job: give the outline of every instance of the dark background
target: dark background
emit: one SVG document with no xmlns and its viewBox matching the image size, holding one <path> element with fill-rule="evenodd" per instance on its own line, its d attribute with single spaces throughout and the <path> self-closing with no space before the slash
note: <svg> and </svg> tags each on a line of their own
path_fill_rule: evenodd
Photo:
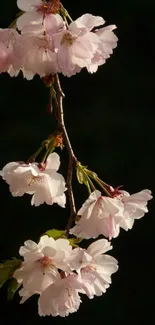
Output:
<svg viewBox="0 0 155 325">
<path fill-rule="evenodd" d="M 123 184 L 125 189 L 132 193 L 148 188 L 154 192 L 155 188 L 154 182 L 155 148 L 154 132 L 155 118 L 155 65 L 154 61 L 155 35 L 155 6 L 154 1 L 144 0 L 78 1 L 68 1 L 62 2 L 74 19 L 87 12 L 103 16 L 108 24 L 116 24 L 118 28 L 116 33 L 119 38 L 119 44 L 112 57 L 94 75 L 90 75 L 85 71 L 71 78 L 61 77 L 62 84 L 66 97 L 64 104 L 66 126 L 76 154 L 79 160 L 97 173 L 105 181 L 114 186 Z M 141 221 L 136 221 L 133 229 L 128 232 L 122 230 L 120 236 L 113 241 L 114 248 L 111 253 L 119 262 L 120 269 L 113 277 L 113 284 L 104 296 L 90 300 L 86 297 L 78 312 L 66 318 L 38 317 L 37 312 L 37 298 L 33 297 L 23 305 L 19 305 L 18 293 L 12 302 L 6 302 L 6 285 L 0 292 L 0 325 L 19 324 L 23 325 L 42 324 L 72 324 L 100 322 L 106 325 L 154 324 L 154 311 L 155 305 L 154 294 L 155 286 L 154 282 L 155 268 L 154 241 L 155 224 L 154 213 L 155 209 L 153 199 L 149 204 L 150 211 Z M 25 160 L 38 148 L 40 144 L 55 128 L 54 115 L 47 114 L 48 91 L 38 77 L 29 82 L 20 77 L 12 78 L 3 73 L 0 77 L 0 115 L 1 119 L 0 154 L 0 168 L 10 161 Z M 70 211 L 56 206 L 51 207 L 44 205 L 37 208 L 30 206 L 30 197 L 13 198 L 8 190 L 8 186 L 1 179 L 0 184 L 0 205 L 1 217 L 0 256 L 1 260 L 16 256 L 19 248 L 26 239 L 37 240 L 44 231 L 50 228 L 64 228 Z M 15 17 L 17 10 L 15 0 L 9 0 L 1 3 L 0 18 L 0 26 L 5 29 Z M 87 191 L 75 181 L 74 186 L 76 201 L 78 209 L 87 196 Z M 66 152 L 57 151 L 62 155 L 62 166 L 60 171 L 65 174 L 65 162 L 67 158 Z"/>
</svg>

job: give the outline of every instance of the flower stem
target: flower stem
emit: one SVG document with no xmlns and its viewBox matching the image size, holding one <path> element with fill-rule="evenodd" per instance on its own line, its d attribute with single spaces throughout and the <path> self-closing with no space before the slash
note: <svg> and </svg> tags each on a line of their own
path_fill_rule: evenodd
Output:
<svg viewBox="0 0 155 325">
<path fill-rule="evenodd" d="M 68 194 L 70 205 L 70 216 L 67 223 L 66 228 L 66 234 L 68 237 L 69 233 L 69 230 L 73 222 L 76 215 L 76 210 L 74 196 L 72 186 L 72 178 L 74 163 L 76 163 L 77 159 L 73 151 L 71 143 L 66 129 L 64 121 L 63 102 L 64 95 L 62 91 L 58 74 L 55 75 L 55 80 L 57 95 L 56 99 L 57 113 L 58 127 L 62 133 L 69 157 L 68 170 L 66 184 L 68 190 Z"/>
</svg>

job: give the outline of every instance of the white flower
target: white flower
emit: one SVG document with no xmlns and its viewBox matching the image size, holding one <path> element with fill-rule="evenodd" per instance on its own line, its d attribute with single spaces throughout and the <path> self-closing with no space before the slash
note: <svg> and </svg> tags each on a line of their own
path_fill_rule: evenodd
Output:
<svg viewBox="0 0 155 325">
<path fill-rule="evenodd" d="M 56 316 L 60 315 L 62 317 L 68 316 L 70 314 L 68 313 L 73 313 L 77 311 L 80 305 L 81 301 L 78 291 L 81 287 L 81 282 L 78 281 L 78 277 L 76 274 L 72 273 L 67 276 L 63 278 L 58 279 L 55 283 L 51 284 L 47 289 L 42 292 L 38 301 L 39 309 L 39 314 L 40 316 L 44 316 L 49 315 Z"/>
<path fill-rule="evenodd" d="M 19 251 L 20 255 L 23 256 L 24 260 L 21 267 L 15 271 L 14 276 L 18 282 L 22 284 L 24 291 L 21 292 L 21 296 L 24 296 L 22 302 L 29 298 L 32 294 L 39 293 L 43 291 L 52 283 L 61 277 L 60 276 L 58 270 L 59 269 L 66 271 L 71 270 L 67 263 L 67 259 L 71 252 L 72 248 L 69 244 L 69 241 L 66 239 L 59 239 L 55 241 L 54 239 L 45 235 L 46 236 L 42 236 L 38 244 L 30 240 L 26 241 Z"/>
<path fill-rule="evenodd" d="M 93 298 L 95 294 L 98 296 L 106 292 L 106 288 L 107 289 L 111 283 L 111 277 L 112 273 L 116 272 L 118 268 L 117 260 L 110 256 L 104 254 L 108 251 L 113 248 L 110 243 L 106 239 L 102 239 L 94 242 L 87 248 L 87 250 L 80 248 L 74 248 L 69 258 L 70 262 L 70 266 L 72 270 L 76 270 L 78 272 L 80 281 L 83 282 L 83 289 L 79 291 L 87 294 L 89 298 Z"/>
<path fill-rule="evenodd" d="M 124 205 L 124 217 L 121 223 L 120 222 L 120 227 L 127 231 L 127 230 L 132 228 L 134 223 L 135 218 L 136 219 L 139 219 L 143 217 L 146 212 L 147 214 L 148 210 L 147 205 L 148 201 L 152 199 L 151 191 L 147 189 L 146 190 L 142 190 L 142 191 L 131 195 L 127 192 L 122 190 L 119 190 L 120 194 L 118 196 L 123 203 Z"/>
<path fill-rule="evenodd" d="M 119 199 L 102 196 L 100 191 L 95 190 L 89 197 L 78 212 L 78 215 L 82 217 L 80 219 L 77 223 L 76 226 L 70 229 L 70 233 L 75 235 L 78 237 L 87 238 L 85 239 L 91 238 L 95 238 L 102 234 L 106 237 L 109 237 L 109 239 L 117 237 L 119 233 L 119 225 L 123 218 L 124 207 L 122 202 Z"/>
<path fill-rule="evenodd" d="M 53 14 L 54 11 L 57 11 L 55 4 L 50 1 L 49 2 L 38 0 L 18 0 L 17 3 L 18 7 L 22 10 L 26 12 L 20 16 L 17 20 L 17 28 L 23 33 L 21 34 L 30 33 L 39 33 L 44 31 L 47 32 L 54 33 L 58 31 L 60 29 L 64 27 L 64 23 L 62 17 L 57 13 L 56 12 Z"/>
<path fill-rule="evenodd" d="M 58 153 L 52 153 L 48 156 L 45 170 L 41 171 L 37 163 L 28 164 L 22 163 L 12 162 L 7 164 L 2 170 L 0 174 L 5 181 L 9 184 L 11 192 L 13 196 L 22 196 L 26 193 L 33 195 L 32 197 L 31 204 L 37 206 L 44 203 L 44 202 L 50 205 L 56 203 L 63 207 L 65 206 L 66 201 L 66 197 L 64 193 L 66 189 L 65 185 L 65 181 L 62 175 L 56 172 L 60 165 L 60 159 Z"/>
</svg>

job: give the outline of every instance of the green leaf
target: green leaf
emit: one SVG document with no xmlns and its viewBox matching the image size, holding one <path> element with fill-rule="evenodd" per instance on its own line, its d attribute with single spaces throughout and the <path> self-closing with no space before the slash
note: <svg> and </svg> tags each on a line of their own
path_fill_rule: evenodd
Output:
<svg viewBox="0 0 155 325">
<path fill-rule="evenodd" d="M 13 279 L 10 279 L 8 286 L 7 295 L 8 300 L 12 300 L 14 296 L 14 295 L 21 285 L 22 284 L 19 284 L 15 278 L 11 278 Z"/>
<path fill-rule="evenodd" d="M 16 269 L 20 267 L 22 261 L 18 259 L 14 258 L 12 260 L 8 260 L 3 262 L 4 263 L 0 263 L 0 289 L 6 281 L 12 277 L 14 272 L 15 272 Z"/>
<path fill-rule="evenodd" d="M 81 241 L 82 243 L 83 238 L 70 238 L 69 241 L 71 246 L 76 247 L 78 247 L 77 243 L 78 245 Z"/>
<path fill-rule="evenodd" d="M 81 169 L 77 167 L 76 176 L 77 174 L 77 179 L 80 184 L 83 184 L 84 180 L 83 173 Z"/>
<path fill-rule="evenodd" d="M 63 230 L 51 229 L 53 230 L 49 230 L 45 232 L 45 235 L 49 235 L 47 236 L 54 238 L 55 240 L 61 238 L 66 238 L 65 233 L 65 231 Z"/>
</svg>

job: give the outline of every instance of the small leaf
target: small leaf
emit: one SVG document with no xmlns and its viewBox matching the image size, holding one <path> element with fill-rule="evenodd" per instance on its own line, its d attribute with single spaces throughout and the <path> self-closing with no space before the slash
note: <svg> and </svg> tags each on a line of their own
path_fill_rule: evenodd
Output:
<svg viewBox="0 0 155 325">
<path fill-rule="evenodd" d="M 78 245 L 81 241 L 82 243 L 83 238 L 77 238 L 73 237 L 75 238 L 70 238 L 69 241 L 71 246 L 76 247 L 78 247 L 77 243 Z"/>
<path fill-rule="evenodd" d="M 54 238 L 55 240 L 61 238 L 66 238 L 65 233 L 65 231 L 63 230 L 51 229 L 53 230 L 49 230 L 45 232 L 45 235 L 49 235 L 47 236 Z"/>
<path fill-rule="evenodd" d="M 11 278 L 13 279 L 10 279 L 8 286 L 7 295 L 8 300 L 12 300 L 14 296 L 14 295 L 21 285 L 22 284 L 19 284 L 15 278 Z"/>
<path fill-rule="evenodd" d="M 76 173 L 78 182 L 81 184 L 83 184 L 84 180 L 83 173 L 80 168 L 77 168 L 77 172 Z"/>
<path fill-rule="evenodd" d="M 22 261 L 18 259 L 14 258 L 12 260 L 8 260 L 3 262 L 4 263 L 0 263 L 0 289 L 6 281 L 11 278 L 16 269 L 20 267 Z"/>
</svg>

